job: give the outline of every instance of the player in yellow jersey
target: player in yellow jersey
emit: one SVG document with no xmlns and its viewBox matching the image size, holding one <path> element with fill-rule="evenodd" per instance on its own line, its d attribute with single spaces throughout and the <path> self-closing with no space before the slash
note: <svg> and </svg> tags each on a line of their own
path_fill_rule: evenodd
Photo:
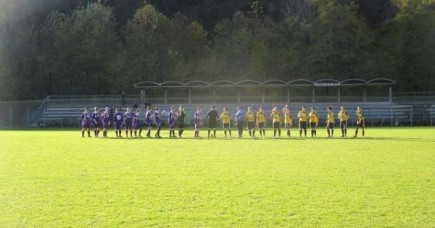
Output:
<svg viewBox="0 0 435 228">
<path fill-rule="evenodd" d="M 311 137 L 316 137 L 317 135 L 317 127 L 319 123 L 319 120 L 317 112 L 315 107 L 313 107 L 312 106 L 311 111 L 309 114 L 310 123 L 311 131 Z"/>
<path fill-rule="evenodd" d="M 280 127 L 281 119 L 280 113 L 277 108 L 278 107 L 273 107 L 271 115 L 273 124 L 274 132 L 274 137 L 276 137 L 276 133 L 278 132 L 278 136 L 280 137 L 281 135 L 281 131 Z"/>
<path fill-rule="evenodd" d="M 287 131 L 287 135 L 289 138 L 291 134 L 290 132 L 290 128 L 292 125 L 292 119 L 290 111 L 288 107 L 288 105 L 284 105 L 286 106 L 283 108 L 284 117 L 284 121 L 285 127 Z"/>
<path fill-rule="evenodd" d="M 231 115 L 228 110 L 228 108 L 224 108 L 222 114 L 221 113 L 220 118 L 222 121 L 224 130 L 225 138 L 227 138 L 227 130 L 228 132 L 230 137 L 232 137 L 231 132 L 230 125 L 231 119 Z"/>
<path fill-rule="evenodd" d="M 302 135 L 302 131 L 304 131 L 304 134 L 306 138 L 307 132 L 307 125 L 308 115 L 306 111 L 306 106 L 303 106 L 301 110 L 298 112 L 299 124 L 299 128 L 300 138 Z"/>
<path fill-rule="evenodd" d="M 362 107 L 358 106 L 357 108 L 356 115 L 356 121 L 357 119 L 356 125 L 356 129 L 354 138 L 355 137 L 357 137 L 358 133 L 358 129 L 361 128 L 362 128 L 362 135 L 364 138 L 365 134 L 365 121 L 364 110 L 363 112 Z"/>
<path fill-rule="evenodd" d="M 256 120 L 257 126 L 260 132 L 261 137 L 264 137 L 265 135 L 265 127 L 266 117 L 262 107 L 260 107 L 258 112 L 256 114 Z"/>
<path fill-rule="evenodd" d="M 255 138 L 255 115 L 253 111 L 252 112 L 252 107 L 248 107 L 248 111 L 246 112 L 245 119 L 246 119 L 248 128 L 249 134 L 251 138 Z"/>
<path fill-rule="evenodd" d="M 343 106 L 341 106 L 338 114 L 338 118 L 340 121 L 340 126 L 342 134 L 341 138 L 342 137 L 346 137 L 347 135 L 347 122 L 349 118 L 349 116 L 347 112 Z"/>
<path fill-rule="evenodd" d="M 326 128 L 328 134 L 328 138 L 329 138 L 333 137 L 334 133 L 334 115 L 332 111 L 332 107 L 330 105 L 327 109 L 327 113 Z"/>
</svg>

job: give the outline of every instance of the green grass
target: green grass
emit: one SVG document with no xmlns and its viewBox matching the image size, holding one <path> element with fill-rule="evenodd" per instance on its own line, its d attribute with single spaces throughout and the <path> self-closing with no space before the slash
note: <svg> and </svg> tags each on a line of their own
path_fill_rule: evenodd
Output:
<svg viewBox="0 0 435 228">
<path fill-rule="evenodd" d="M 81 138 L 80 131 L 0 131 L 0 227 L 84 227 L 151 226 L 168 227 L 270 227 L 274 226 L 343 227 L 435 227 L 435 128 L 376 128 L 367 130 L 367 137 L 363 139 L 325 139 L 325 129 L 319 130 L 319 134 L 324 136 L 317 139 L 282 138 L 277 140 L 271 138 L 255 140 L 245 139 L 191 139 L 193 132 L 187 131 L 185 139 L 110 139 Z M 218 131 L 220 137 L 224 134 Z"/>
</svg>

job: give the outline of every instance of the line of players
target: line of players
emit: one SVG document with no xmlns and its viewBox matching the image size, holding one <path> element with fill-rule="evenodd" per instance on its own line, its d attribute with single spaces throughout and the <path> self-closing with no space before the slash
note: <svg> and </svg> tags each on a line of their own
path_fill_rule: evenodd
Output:
<svg viewBox="0 0 435 228">
<path fill-rule="evenodd" d="M 133 137 L 133 132 L 135 137 L 142 137 L 142 124 L 140 120 L 140 109 L 136 109 L 136 110 L 128 108 L 126 112 L 122 113 L 118 107 L 113 115 L 113 124 L 115 128 L 116 137 L 122 137 L 122 131 L 125 126 L 125 137 Z M 107 137 L 107 133 L 111 123 L 109 109 L 107 106 L 104 112 L 100 113 L 98 107 L 95 107 L 92 114 L 89 113 L 89 108 L 85 106 L 85 109 L 81 116 L 82 122 L 82 137 L 85 137 L 85 132 L 87 132 L 88 137 L 91 137 L 90 130 L 91 124 L 94 128 L 94 136 L 99 138 L 100 127 L 102 124 L 103 137 Z M 163 109 L 162 113 L 158 107 L 153 110 L 151 107 L 148 107 L 145 116 L 145 124 L 147 127 L 147 137 L 151 137 L 151 131 L 153 124 L 153 117 L 155 118 L 155 122 L 157 129 L 155 136 L 157 138 L 161 138 L 160 133 L 162 125 L 162 115 L 166 113 Z M 168 123 L 170 130 L 170 137 L 175 137 L 175 119 L 176 117 L 179 128 L 179 136 L 181 137 L 185 127 L 184 120 L 185 115 L 184 108 L 180 105 L 179 111 L 175 112 L 173 106 L 168 115 Z"/>
<path fill-rule="evenodd" d="M 153 118 L 155 122 L 156 129 L 155 138 L 161 138 L 160 134 L 162 127 L 162 116 L 166 114 L 168 118 L 169 136 L 175 138 L 175 132 L 176 122 L 178 125 L 178 137 L 182 137 L 185 126 L 185 118 L 186 114 L 181 104 L 177 111 L 173 106 L 167 114 L 165 110 L 162 111 L 157 107 L 153 109 L 148 106 L 145 116 L 145 124 L 147 128 L 146 137 L 151 137 L 151 132 L 153 125 Z M 256 129 L 258 129 L 261 137 L 265 137 L 266 115 L 262 107 L 255 113 L 249 106 L 246 113 L 237 105 L 234 120 L 237 127 L 239 139 L 243 137 L 243 131 L 246 126 L 251 138 L 255 138 Z M 125 137 L 133 137 L 133 132 L 135 137 L 142 137 L 142 125 L 140 119 L 140 109 L 135 110 L 127 108 L 127 112 L 122 113 L 120 109 L 116 109 L 113 118 L 113 124 L 115 127 L 116 137 L 122 137 L 122 131 L 125 126 Z M 103 137 L 107 137 L 107 133 L 110 126 L 110 117 L 109 108 L 105 108 L 104 112 L 100 113 L 96 106 L 94 111 L 91 115 L 87 106 L 81 116 L 82 120 L 82 137 L 85 137 L 85 131 L 89 137 L 91 137 L 89 128 L 93 125 L 94 129 L 94 136 L 98 138 L 101 124 L 103 129 Z M 208 129 L 208 138 L 215 138 L 218 122 L 222 121 L 225 137 L 231 136 L 231 124 L 232 116 L 226 107 L 220 116 L 213 105 L 210 109 L 206 116 L 206 121 Z M 299 137 L 307 136 L 307 124 L 311 129 L 311 137 L 316 137 L 320 119 L 314 106 L 308 114 L 305 106 L 303 106 L 297 115 L 299 122 Z M 273 108 L 270 115 L 272 121 L 274 132 L 274 137 L 281 137 L 281 126 L 283 122 L 288 137 L 292 136 L 290 131 L 293 122 L 291 113 L 289 108 L 286 104 L 281 112 L 277 107 Z M 347 125 L 349 118 L 349 114 L 342 105 L 337 116 L 339 121 L 341 130 L 341 137 L 347 137 Z M 362 129 L 363 138 L 365 134 L 365 121 L 364 112 L 360 106 L 358 106 L 355 114 L 356 122 L 356 128 L 354 137 L 357 137 L 359 128 Z M 334 136 L 334 127 L 335 121 L 332 107 L 327 107 L 326 128 L 329 139 Z M 200 129 L 202 128 L 202 110 L 199 106 L 194 115 L 194 137 L 199 138 Z"/>
</svg>

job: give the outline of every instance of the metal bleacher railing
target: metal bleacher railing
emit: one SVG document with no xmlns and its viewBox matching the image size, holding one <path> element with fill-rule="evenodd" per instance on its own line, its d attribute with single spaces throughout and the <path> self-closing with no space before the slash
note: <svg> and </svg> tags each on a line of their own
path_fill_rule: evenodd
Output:
<svg viewBox="0 0 435 228">
<path fill-rule="evenodd" d="M 344 102 L 340 103 L 328 102 L 311 103 L 293 102 L 288 104 L 292 112 L 293 118 L 296 119 L 297 112 L 302 106 L 306 106 L 309 110 L 311 106 L 315 106 L 321 119 L 324 119 L 326 115 L 326 108 L 331 105 L 336 113 L 338 112 L 339 106 L 343 105 L 348 111 L 351 117 L 354 118 L 356 108 L 359 104 L 365 111 L 367 125 L 377 125 L 381 126 L 390 125 L 407 125 L 424 124 L 424 116 L 425 110 L 420 110 L 423 116 L 417 116 L 418 112 L 414 111 L 415 107 L 411 105 L 398 105 L 388 102 L 370 102 L 362 103 Z M 80 116 L 84 106 L 92 107 L 96 106 L 102 110 L 106 107 L 110 107 L 113 113 L 114 107 L 122 107 L 124 112 L 127 107 L 137 106 L 144 110 L 145 106 L 138 97 L 131 97 L 127 98 L 124 106 L 120 104 L 119 98 L 104 98 L 100 101 L 95 97 L 88 99 L 83 98 L 63 100 L 60 98 L 50 98 L 50 101 L 45 101 L 39 111 L 40 115 L 36 119 L 36 126 L 57 127 L 75 127 L 80 126 Z M 268 114 L 272 108 L 276 106 L 281 110 L 285 104 L 284 102 L 280 103 L 272 102 L 266 103 L 246 102 L 239 105 L 244 109 L 251 105 L 256 111 L 261 105 Z M 212 103 L 204 103 L 198 104 L 183 104 L 187 115 L 186 122 L 191 123 L 193 120 L 193 114 L 198 106 L 201 106 L 204 114 L 208 111 Z M 227 106 L 234 115 L 237 103 L 218 103 L 215 108 L 220 111 Z M 175 103 L 169 104 L 155 103 L 151 106 L 158 106 L 163 110 L 168 111 L 172 105 L 177 108 L 181 103 Z M 435 114 L 432 110 L 430 113 L 430 120 L 434 119 Z M 142 112 L 141 119 L 144 119 L 144 111 Z M 432 120 L 429 124 L 433 124 Z"/>
<path fill-rule="evenodd" d="M 145 101 L 138 96 L 126 96 L 124 106 L 120 96 L 50 96 L 41 101 L 0 102 L 0 128 L 32 127 L 79 127 L 81 123 L 80 117 L 84 106 L 92 107 L 99 107 L 101 111 L 106 107 L 111 108 L 113 113 L 114 108 L 122 108 L 124 112 L 127 107 L 139 106 L 143 111 L 145 107 Z M 379 101 L 383 99 L 376 97 L 367 97 L 367 102 L 358 102 L 357 98 L 343 96 L 340 103 L 329 97 L 321 97 L 314 103 L 310 101 L 309 97 L 291 97 L 289 104 L 294 121 L 298 111 L 302 106 L 310 107 L 315 105 L 323 125 L 326 114 L 326 106 L 332 106 L 336 114 L 341 104 L 345 106 L 351 117 L 351 125 L 355 114 L 356 106 L 361 105 L 365 111 L 366 123 L 374 126 L 435 125 L 435 96 L 429 96 L 419 96 L 420 100 L 414 96 L 400 96 L 394 97 L 393 102 Z M 212 104 L 216 105 L 217 110 L 221 112 L 223 107 L 228 107 L 234 115 L 237 103 L 232 96 L 222 96 L 220 97 L 195 97 L 189 105 L 185 97 L 176 97 L 165 100 L 161 97 L 156 97 L 145 100 L 147 104 L 160 107 L 164 110 L 168 110 L 172 106 L 178 107 L 181 103 L 186 109 L 186 122 L 191 123 L 193 119 L 193 114 L 198 106 L 202 106 L 204 116 Z M 264 97 L 264 104 L 261 98 L 253 96 L 241 97 L 241 106 L 244 110 L 251 105 L 256 111 L 261 104 L 268 114 L 275 105 L 280 109 L 286 104 L 286 97 Z M 142 111 L 141 117 L 142 121 L 146 112 Z M 275 102 L 282 99 L 284 102 Z"/>
<path fill-rule="evenodd" d="M 41 104 L 42 100 L 32 100 L 30 101 L 6 101 L 0 102 L 0 128 L 10 128 L 25 127 L 29 125 L 39 114 L 35 112 Z"/>
<path fill-rule="evenodd" d="M 113 109 L 116 107 L 126 107 L 132 104 L 140 104 L 140 96 L 130 96 L 126 95 L 123 102 L 120 96 L 48 96 L 41 104 L 37 111 L 35 111 L 36 114 L 32 124 L 33 126 L 54 127 L 74 127 L 79 126 L 81 121 L 79 117 L 85 106 L 89 107 L 92 111 L 92 107 L 98 107 L 102 110 L 106 107 Z"/>
</svg>

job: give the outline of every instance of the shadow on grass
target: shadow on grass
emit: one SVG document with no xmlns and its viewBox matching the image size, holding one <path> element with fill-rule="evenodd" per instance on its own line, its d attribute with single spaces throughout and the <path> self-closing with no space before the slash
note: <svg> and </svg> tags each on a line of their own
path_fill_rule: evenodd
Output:
<svg viewBox="0 0 435 228">
<path fill-rule="evenodd" d="M 386 141 L 409 142 L 422 142 L 435 143 L 435 139 L 415 138 L 383 137 L 356 137 L 358 138 L 350 137 L 336 137 L 332 138 L 324 137 L 318 137 L 314 138 L 310 137 L 259 137 L 254 138 L 246 137 L 239 138 L 237 137 L 226 137 L 228 138 L 222 137 L 213 138 L 201 137 L 197 138 L 186 136 L 188 137 L 178 137 L 174 138 L 166 137 L 157 138 L 153 137 L 120 137 L 122 138 L 112 136 L 111 138 L 110 136 L 106 138 L 100 137 L 97 139 L 118 140 L 141 140 L 145 141 L 164 140 L 204 140 L 211 141 L 215 140 L 219 141 L 236 140 L 248 140 L 255 141 L 270 140 L 275 141 L 273 140 L 284 141 L 297 141 L 306 140 L 310 141 L 325 140 L 335 141 L 340 140 L 351 140 L 358 141 L 362 140 L 367 141 L 365 140 L 372 141 Z M 94 136 L 89 138 L 95 138 Z"/>
<path fill-rule="evenodd" d="M 435 139 L 419 138 L 408 138 L 390 137 L 366 137 L 364 138 L 351 138 L 354 139 L 368 140 L 379 141 L 397 141 L 406 142 L 404 141 L 413 142 L 424 142 L 435 143 Z"/>
</svg>

